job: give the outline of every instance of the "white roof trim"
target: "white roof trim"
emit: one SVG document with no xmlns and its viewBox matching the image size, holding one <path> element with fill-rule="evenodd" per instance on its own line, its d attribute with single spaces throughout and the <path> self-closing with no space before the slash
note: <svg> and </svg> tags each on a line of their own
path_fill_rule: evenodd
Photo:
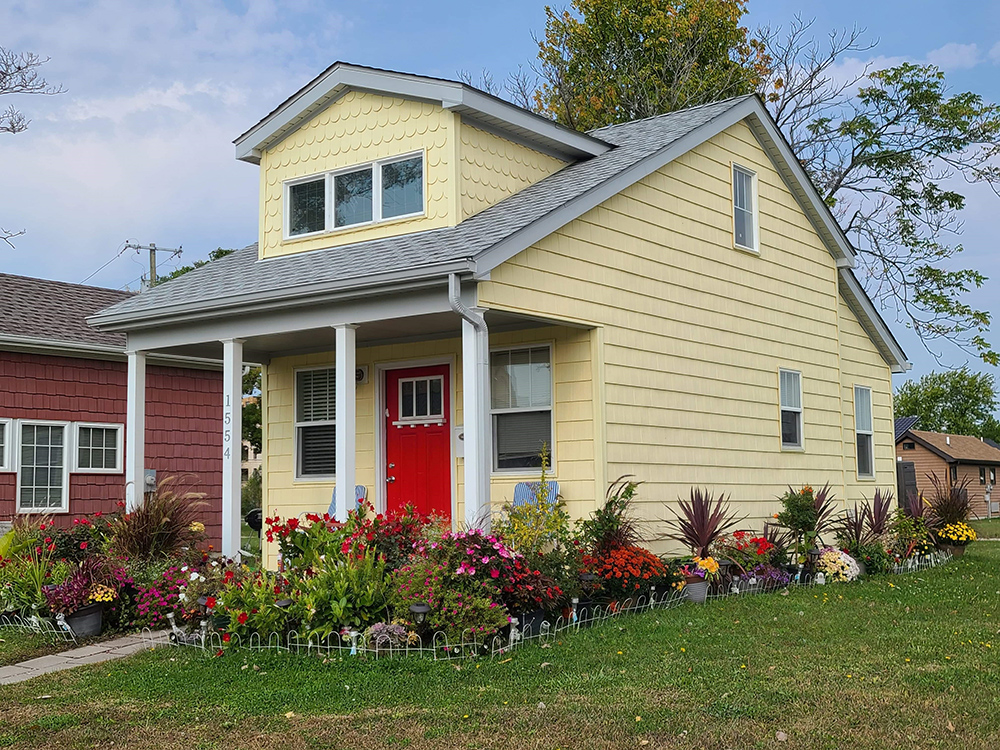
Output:
<svg viewBox="0 0 1000 750">
<path fill-rule="evenodd" d="M 565 127 L 459 82 L 449 81 L 340 63 L 335 63 L 249 130 L 235 140 L 236 158 L 253 163 L 259 163 L 261 152 L 277 143 L 349 89 L 376 92 L 407 99 L 433 102 L 513 135 L 550 152 L 560 153 L 570 160 L 598 155 L 609 149 L 610 145 L 597 138 Z"/>
<path fill-rule="evenodd" d="M 840 268 L 839 274 L 843 296 L 863 327 L 878 347 L 889 365 L 893 373 L 903 373 L 911 369 L 912 365 L 907 359 L 905 354 L 889 330 L 881 316 L 875 308 L 873 303 L 850 269 Z"/>
<path fill-rule="evenodd" d="M 125 361 L 126 346 L 65 341 L 8 335 L 1 335 L 0 340 L 0 350 L 27 352 L 73 358 Z M 221 369 L 221 363 L 216 360 L 194 357 L 157 353 L 150 355 L 150 363 L 167 366 L 188 367 L 203 369 Z"/>
</svg>

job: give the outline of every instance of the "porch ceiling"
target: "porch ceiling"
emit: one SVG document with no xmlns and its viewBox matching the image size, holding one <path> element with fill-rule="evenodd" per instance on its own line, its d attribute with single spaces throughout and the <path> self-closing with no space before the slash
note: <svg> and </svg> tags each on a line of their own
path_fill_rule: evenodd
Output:
<svg viewBox="0 0 1000 750">
<path fill-rule="evenodd" d="M 363 346 L 457 337 L 461 336 L 461 319 L 455 312 L 439 312 L 415 316 L 359 323 L 356 334 L 357 346 Z M 334 329 L 330 326 L 245 337 L 244 341 L 244 360 L 249 363 L 265 363 L 274 357 L 334 350 Z M 491 332 L 523 330 L 554 325 L 575 325 L 564 321 L 550 320 L 506 312 L 489 310 L 484 314 Z M 190 357 L 222 359 L 222 343 L 214 341 L 160 349 L 158 353 Z"/>
</svg>

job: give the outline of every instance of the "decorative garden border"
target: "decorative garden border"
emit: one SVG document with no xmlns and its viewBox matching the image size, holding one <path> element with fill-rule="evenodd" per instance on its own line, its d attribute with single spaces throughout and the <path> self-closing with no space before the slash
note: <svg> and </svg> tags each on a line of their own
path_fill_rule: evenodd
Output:
<svg viewBox="0 0 1000 750">
<path fill-rule="evenodd" d="M 688 600 L 683 591 L 672 590 L 659 596 L 654 587 L 648 595 L 642 595 L 625 603 L 605 606 L 574 601 L 569 617 L 558 616 L 554 621 L 524 616 L 513 618 L 509 635 L 483 640 L 466 636 L 458 643 L 452 643 L 442 631 L 424 639 L 417 636 L 413 642 L 401 643 L 385 635 L 369 637 L 362 632 L 336 633 L 325 639 L 306 638 L 294 630 L 284 633 L 272 632 L 265 637 L 253 632 L 248 639 L 234 634 L 224 643 L 223 634 L 210 630 L 210 619 L 203 620 L 199 629 L 192 633 L 186 632 L 172 621 L 168 640 L 173 646 L 194 648 L 208 655 L 219 654 L 228 649 L 267 650 L 328 658 L 336 658 L 365 656 L 377 659 L 415 656 L 447 661 L 477 657 L 498 657 L 530 642 L 546 643 L 567 632 L 600 625 L 618 617 L 661 609 L 674 609 Z M 947 563 L 953 558 L 949 552 L 935 552 L 908 560 L 892 568 L 890 574 L 902 574 L 933 568 Z M 740 590 L 738 580 L 715 586 L 707 598 L 714 599 L 770 593 L 776 589 L 753 588 Z M 814 586 L 833 585 L 811 577 L 798 575 L 788 586 Z M 146 628 L 142 633 L 151 645 L 163 643 Z"/>
<path fill-rule="evenodd" d="M 47 636 L 54 641 L 62 641 L 76 644 L 76 638 L 70 627 L 63 617 L 59 616 L 55 621 L 34 614 L 27 616 L 7 613 L 0 616 L 0 631 L 13 631 L 19 633 L 28 633 L 41 634 Z"/>
</svg>

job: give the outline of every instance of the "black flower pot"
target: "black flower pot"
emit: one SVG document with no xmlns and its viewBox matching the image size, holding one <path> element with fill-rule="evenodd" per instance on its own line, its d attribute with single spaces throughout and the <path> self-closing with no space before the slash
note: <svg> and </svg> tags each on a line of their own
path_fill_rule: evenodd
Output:
<svg viewBox="0 0 1000 750">
<path fill-rule="evenodd" d="M 65 617 L 67 623 L 76 637 L 91 637 L 100 635 L 103 625 L 103 607 L 101 603 L 94 602 Z"/>
</svg>

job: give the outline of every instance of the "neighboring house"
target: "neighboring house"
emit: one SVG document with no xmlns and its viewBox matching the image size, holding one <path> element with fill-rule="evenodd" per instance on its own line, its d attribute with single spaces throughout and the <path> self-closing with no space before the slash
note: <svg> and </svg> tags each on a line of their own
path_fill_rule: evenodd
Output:
<svg viewBox="0 0 1000 750">
<path fill-rule="evenodd" d="M 896 418 L 894 422 L 895 441 L 898 443 L 902 435 L 911 429 L 916 429 L 919 425 L 919 417 L 915 416 L 907 416 Z"/>
<path fill-rule="evenodd" d="M 974 516 L 979 518 L 992 517 L 1000 514 L 1000 504 L 992 497 L 1000 460 L 1000 450 L 977 437 L 931 432 L 910 429 L 897 437 L 896 452 L 900 472 L 907 486 L 911 488 L 915 485 L 917 492 L 925 497 L 933 496 L 935 489 L 931 476 L 936 476 L 943 487 L 950 487 L 966 482 Z"/>
<path fill-rule="evenodd" d="M 146 351 L 224 358 L 228 403 L 237 403 L 242 362 L 263 363 L 265 514 L 286 517 L 325 509 L 334 493 L 336 515 L 344 517 L 360 484 L 380 511 L 410 504 L 471 524 L 512 498 L 516 483 L 536 478 L 543 444 L 551 450 L 551 473 L 572 516 L 585 516 L 602 501 L 609 481 L 628 473 L 643 481 L 636 510 L 652 520 L 694 484 L 725 493 L 758 522 L 771 514 L 787 485 L 830 483 L 839 498 L 852 501 L 895 483 L 891 374 L 909 368 L 904 354 L 852 273 L 854 252 L 757 97 L 748 96 L 581 134 L 460 83 L 336 63 L 236 140 L 237 158 L 260 167 L 259 243 L 91 317 L 98 329 L 126 333 L 138 368 Z M 239 462 L 226 464 L 224 549 L 236 551 Z M 239 435 L 239 409 L 229 409 L 226 420 Z"/>
<path fill-rule="evenodd" d="M 127 371 L 124 334 L 94 331 L 86 322 L 86 317 L 107 306 L 133 297 L 127 292 L 17 276 L 0 274 L 0 518 L 7 522 L 19 513 L 51 513 L 59 525 L 69 525 L 71 517 L 117 511 L 126 494 L 125 466 L 129 449 L 126 433 Z M 160 356 L 149 369 L 145 383 L 146 467 L 160 480 L 168 476 L 184 476 L 184 485 L 207 495 L 208 505 L 202 515 L 210 540 L 221 539 L 221 375 L 218 364 Z"/>
</svg>

